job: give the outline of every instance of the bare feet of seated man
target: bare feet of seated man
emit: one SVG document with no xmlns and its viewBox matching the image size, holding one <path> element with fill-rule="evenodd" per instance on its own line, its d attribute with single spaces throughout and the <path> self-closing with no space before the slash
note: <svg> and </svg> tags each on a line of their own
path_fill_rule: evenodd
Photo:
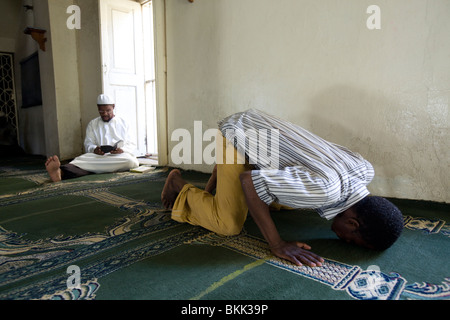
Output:
<svg viewBox="0 0 450 320">
<path fill-rule="evenodd" d="M 54 182 L 57 182 L 62 180 L 62 178 L 60 166 L 61 164 L 59 159 L 58 156 L 54 155 L 54 156 L 48 158 L 45 164 L 46 168 L 51 180 Z"/>
</svg>

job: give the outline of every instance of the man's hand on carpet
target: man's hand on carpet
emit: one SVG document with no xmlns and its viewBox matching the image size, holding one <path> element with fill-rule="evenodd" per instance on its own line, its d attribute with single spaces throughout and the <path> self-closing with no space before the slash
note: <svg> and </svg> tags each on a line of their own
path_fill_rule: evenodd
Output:
<svg viewBox="0 0 450 320">
<path fill-rule="evenodd" d="M 282 242 L 271 248 L 272 253 L 277 256 L 281 258 L 286 259 L 299 266 L 306 265 L 311 267 L 322 266 L 324 259 L 310 251 L 311 247 L 304 243 L 295 241 L 293 242 L 288 242 L 282 241 Z"/>
</svg>

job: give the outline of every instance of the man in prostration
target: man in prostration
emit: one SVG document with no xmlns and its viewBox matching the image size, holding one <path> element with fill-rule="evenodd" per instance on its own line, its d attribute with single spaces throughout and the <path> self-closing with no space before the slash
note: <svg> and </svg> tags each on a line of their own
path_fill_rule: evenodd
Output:
<svg viewBox="0 0 450 320">
<path fill-rule="evenodd" d="M 219 156 L 212 175 L 204 191 L 183 180 L 180 170 L 175 169 L 170 172 L 161 195 L 164 206 L 172 209 L 171 218 L 179 222 L 184 222 L 203 227 L 218 234 L 228 236 L 240 233 L 249 211 L 274 255 L 288 260 L 297 265 L 321 266 L 324 261 L 321 257 L 310 251 L 310 246 L 299 241 L 288 242 L 281 238 L 269 211 L 270 206 L 296 209 L 301 208 L 315 209 L 321 217 L 329 220 L 333 219 L 332 229 L 341 240 L 371 249 L 384 250 L 391 246 L 401 234 L 403 227 L 403 217 L 398 208 L 386 199 L 370 195 L 367 186 L 375 176 L 372 165 L 360 155 L 346 148 L 329 142 L 311 133 L 297 125 L 279 119 L 261 111 L 251 109 L 247 111 L 234 114 L 219 122 L 219 129 L 223 137 L 223 154 Z M 274 150 L 277 156 L 274 167 L 268 156 L 272 147 L 263 143 L 256 146 L 260 150 L 249 148 L 252 136 L 245 133 L 265 132 L 277 133 L 278 150 Z M 235 162 L 223 161 L 227 144 L 231 144 L 235 147 Z M 253 163 L 236 161 L 240 155 L 251 161 L 253 155 Z M 254 158 L 254 154 L 262 154 L 260 158 Z M 267 136 L 265 141 L 271 141 Z"/>
<path fill-rule="evenodd" d="M 126 171 L 139 166 L 139 162 L 133 152 L 137 148 L 131 137 L 129 125 L 121 118 L 114 114 L 115 103 L 108 95 L 100 94 L 97 99 L 97 107 L 100 116 L 92 120 L 87 126 L 84 144 L 86 153 L 76 158 L 68 164 L 61 166 L 59 158 L 55 155 L 47 159 L 45 165 L 50 177 L 53 182 L 80 177 L 90 174 Z M 121 146 L 106 153 L 102 151 L 101 146 L 113 146 L 122 140 Z"/>
</svg>

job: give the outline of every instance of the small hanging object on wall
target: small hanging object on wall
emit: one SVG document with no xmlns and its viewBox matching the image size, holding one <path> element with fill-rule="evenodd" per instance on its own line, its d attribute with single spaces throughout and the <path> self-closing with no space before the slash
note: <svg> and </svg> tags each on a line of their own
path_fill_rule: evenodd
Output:
<svg viewBox="0 0 450 320">
<path fill-rule="evenodd" d="M 193 0 L 187 0 L 192 3 L 195 1 Z"/>
<path fill-rule="evenodd" d="M 27 27 L 24 32 L 26 34 L 31 35 L 32 38 L 38 43 L 41 50 L 45 51 L 45 42 L 48 40 L 45 37 L 46 30 Z"/>
</svg>

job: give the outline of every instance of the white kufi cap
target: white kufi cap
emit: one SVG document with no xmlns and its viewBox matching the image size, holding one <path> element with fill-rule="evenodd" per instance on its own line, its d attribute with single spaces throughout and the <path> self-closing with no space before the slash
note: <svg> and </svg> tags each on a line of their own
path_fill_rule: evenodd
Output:
<svg viewBox="0 0 450 320">
<path fill-rule="evenodd" d="M 108 96 L 103 94 L 100 94 L 97 99 L 97 105 L 111 105 L 115 104 L 114 100 Z"/>
</svg>

